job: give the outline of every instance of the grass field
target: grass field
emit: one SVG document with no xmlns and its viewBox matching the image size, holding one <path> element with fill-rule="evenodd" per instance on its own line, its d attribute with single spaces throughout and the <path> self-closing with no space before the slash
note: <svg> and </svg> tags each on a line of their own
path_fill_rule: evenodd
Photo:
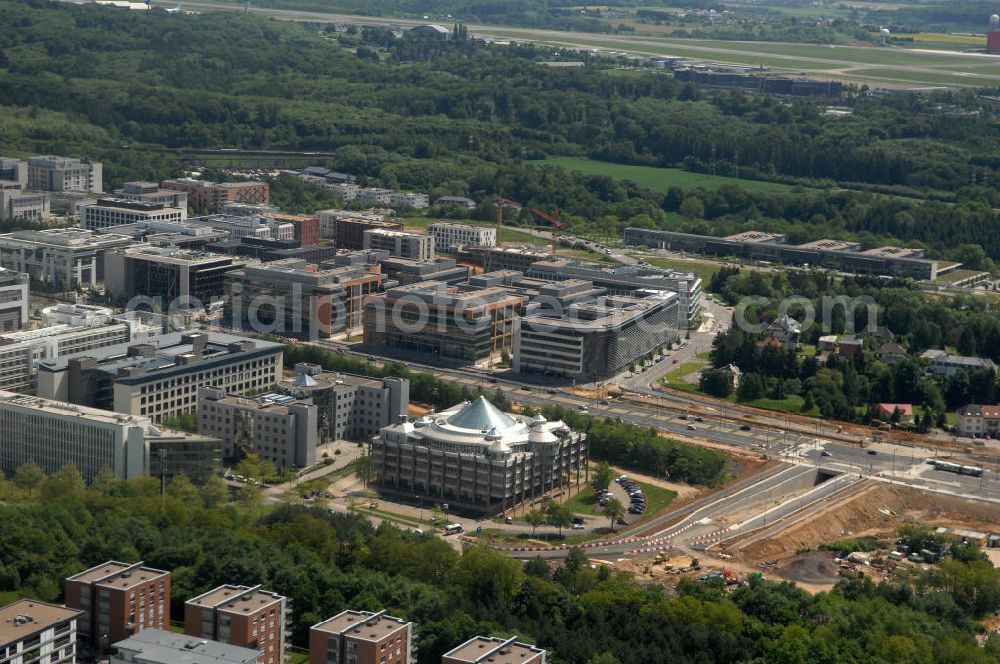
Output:
<svg viewBox="0 0 1000 664">
<path fill-rule="evenodd" d="M 602 513 L 598 511 L 596 503 L 596 497 L 592 488 L 588 486 L 582 489 L 574 496 L 564 503 L 575 514 L 598 515 Z"/>
<path fill-rule="evenodd" d="M 693 272 L 699 276 L 703 281 L 703 288 L 707 288 L 708 282 L 720 268 L 718 264 L 707 262 L 688 260 L 676 260 L 657 257 L 643 257 L 643 260 L 656 267 L 689 271 Z"/>
<path fill-rule="evenodd" d="M 749 191 L 791 192 L 796 188 L 792 185 L 697 173 L 675 168 L 667 168 L 618 164 L 590 159 L 585 157 L 563 157 L 546 158 L 542 163 L 558 166 L 567 170 L 579 172 L 588 175 L 604 175 L 617 180 L 628 180 L 648 189 L 664 193 L 672 186 L 688 189 L 701 188 L 714 190 L 726 185 L 738 186 Z"/>
<path fill-rule="evenodd" d="M 678 368 L 665 375 L 663 381 L 667 386 L 675 389 L 694 392 L 698 390 L 697 384 L 692 384 L 685 381 L 685 377 L 700 370 L 706 366 L 704 362 L 688 362 L 680 365 Z"/>
</svg>

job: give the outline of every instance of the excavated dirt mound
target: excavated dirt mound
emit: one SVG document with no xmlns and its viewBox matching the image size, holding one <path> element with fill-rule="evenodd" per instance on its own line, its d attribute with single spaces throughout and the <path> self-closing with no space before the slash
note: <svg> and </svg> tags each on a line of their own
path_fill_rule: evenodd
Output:
<svg viewBox="0 0 1000 664">
<path fill-rule="evenodd" d="M 822 553 L 811 553 L 800 557 L 785 565 L 776 571 L 777 575 L 788 580 L 801 583 L 816 584 L 834 583 L 838 580 L 839 569 L 832 559 Z"/>
</svg>

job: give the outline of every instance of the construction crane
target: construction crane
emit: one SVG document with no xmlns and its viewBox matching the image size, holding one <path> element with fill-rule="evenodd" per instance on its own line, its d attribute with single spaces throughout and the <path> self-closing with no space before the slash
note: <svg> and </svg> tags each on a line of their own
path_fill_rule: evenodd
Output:
<svg viewBox="0 0 1000 664">
<path fill-rule="evenodd" d="M 551 226 L 551 248 L 550 252 L 553 257 L 557 256 L 558 240 L 558 231 L 562 229 L 566 228 L 566 223 L 562 222 L 557 208 L 555 214 L 550 214 L 539 209 L 533 207 L 529 210 L 536 216 L 548 222 Z"/>
<path fill-rule="evenodd" d="M 508 205 L 515 206 L 518 208 L 522 207 L 519 203 L 503 196 L 502 192 L 497 194 L 496 199 L 497 216 L 496 225 L 496 235 L 497 247 L 501 244 L 500 239 L 502 230 L 503 222 L 504 207 Z"/>
</svg>

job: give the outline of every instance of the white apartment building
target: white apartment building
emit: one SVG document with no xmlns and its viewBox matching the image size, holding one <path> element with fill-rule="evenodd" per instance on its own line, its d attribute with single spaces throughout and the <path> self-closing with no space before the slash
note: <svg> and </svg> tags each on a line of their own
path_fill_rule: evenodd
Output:
<svg viewBox="0 0 1000 664">
<path fill-rule="evenodd" d="M 428 226 L 428 233 L 434 238 L 436 251 L 446 251 L 453 246 L 484 246 L 491 247 L 497 245 L 496 227 L 448 223 L 435 223 Z"/>
<path fill-rule="evenodd" d="M 363 231 L 363 250 L 386 250 L 392 256 L 416 260 L 431 260 L 434 256 L 434 238 L 429 235 L 379 228 Z"/>
<path fill-rule="evenodd" d="M 102 164 L 97 162 L 83 162 L 78 159 L 54 156 L 38 156 L 29 158 L 27 170 L 28 188 L 34 190 L 64 192 L 103 192 L 103 171 Z"/>
<path fill-rule="evenodd" d="M 392 199 L 396 192 L 390 189 L 373 187 L 367 187 L 359 190 L 356 198 L 364 203 L 375 206 L 391 207 Z"/>
<path fill-rule="evenodd" d="M 23 599 L 0 608 L 0 664 L 72 664 L 76 662 L 77 621 L 82 612 L 77 610 L 29 599 Z"/>
<path fill-rule="evenodd" d="M 348 201 L 357 199 L 361 190 L 360 186 L 354 183 L 332 183 L 325 186 L 345 201 Z"/>
<path fill-rule="evenodd" d="M 68 290 L 80 286 L 85 288 L 97 286 L 103 279 L 105 254 L 109 251 L 127 246 L 132 242 L 130 237 L 110 233 L 98 235 L 90 231 L 78 228 L 26 230 L 0 234 L 0 266 L 16 271 L 28 273 L 33 281 L 55 288 Z"/>
<path fill-rule="evenodd" d="M 99 199 L 94 203 L 79 205 L 78 210 L 81 226 L 89 230 L 101 230 L 123 225 L 136 224 L 146 222 L 179 222 L 187 219 L 187 212 L 186 208 L 167 207 L 160 203 L 109 198 Z"/>
<path fill-rule="evenodd" d="M 425 193 L 409 192 L 394 192 L 390 197 L 389 205 L 393 208 L 410 207 L 416 209 L 423 209 L 430 206 L 429 196 Z"/>
</svg>

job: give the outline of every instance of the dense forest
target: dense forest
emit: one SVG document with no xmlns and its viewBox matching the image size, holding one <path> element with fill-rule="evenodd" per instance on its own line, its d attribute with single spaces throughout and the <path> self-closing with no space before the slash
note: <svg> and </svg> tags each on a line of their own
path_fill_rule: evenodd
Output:
<svg viewBox="0 0 1000 664">
<path fill-rule="evenodd" d="M 734 91 L 706 91 L 651 73 L 541 67 L 554 54 L 527 44 L 505 46 L 468 39 L 439 40 L 395 37 L 385 29 L 363 29 L 350 34 L 235 14 L 168 15 L 164 12 L 117 12 L 101 7 L 0 0 L 0 101 L 0 122 L 7 151 L 68 153 L 103 159 L 111 187 L 129 178 L 156 179 L 178 173 L 171 155 L 144 149 L 152 145 L 187 151 L 212 146 L 337 151 L 325 164 L 387 186 L 488 199 L 501 189 L 523 203 L 563 209 L 568 220 L 583 231 L 639 225 L 715 230 L 744 226 L 793 228 L 806 240 L 827 235 L 928 244 L 943 254 L 969 244 L 980 245 L 990 258 L 1000 256 L 998 128 L 986 117 L 945 115 L 934 109 L 943 100 L 971 109 L 979 104 L 970 91 L 929 98 L 904 95 L 858 100 L 850 117 L 826 117 L 817 102 L 750 96 Z M 818 187 L 794 192 L 751 194 L 743 190 L 656 193 L 602 176 L 586 176 L 531 162 L 551 155 L 579 155 L 607 161 L 776 180 Z M 678 215 L 685 196 L 702 203 L 689 205 Z"/>
<path fill-rule="evenodd" d="M 790 584 L 754 579 L 730 593 L 714 582 L 681 581 L 676 591 L 640 583 L 603 565 L 591 567 L 579 548 L 554 568 L 539 560 L 522 563 L 483 547 L 472 546 L 460 554 L 439 537 L 402 532 L 387 524 L 375 529 L 362 517 L 292 504 L 261 506 L 256 489 L 244 489 L 232 503 L 218 477 L 199 493 L 182 475 L 171 482 L 162 500 L 156 480 L 116 481 L 106 474 L 88 490 L 73 467 L 66 467 L 47 479 L 27 476 L 0 482 L 0 596 L 7 600 L 21 595 L 59 602 L 63 578 L 109 559 L 137 561 L 172 571 L 172 614 L 179 619 L 186 599 L 222 583 L 259 584 L 291 598 L 292 643 L 305 646 L 309 626 L 346 608 L 379 610 L 416 621 L 417 662 L 437 664 L 442 654 L 475 634 L 514 635 L 549 649 L 556 664 L 620 664 L 782 662 L 996 664 L 1000 659 L 1000 641 L 991 637 L 984 648 L 975 645 L 976 621 L 1000 603 L 1000 575 L 974 547 L 926 572 L 918 572 L 877 584 L 867 580 L 842 582 L 832 592 L 810 595 Z"/>
</svg>

